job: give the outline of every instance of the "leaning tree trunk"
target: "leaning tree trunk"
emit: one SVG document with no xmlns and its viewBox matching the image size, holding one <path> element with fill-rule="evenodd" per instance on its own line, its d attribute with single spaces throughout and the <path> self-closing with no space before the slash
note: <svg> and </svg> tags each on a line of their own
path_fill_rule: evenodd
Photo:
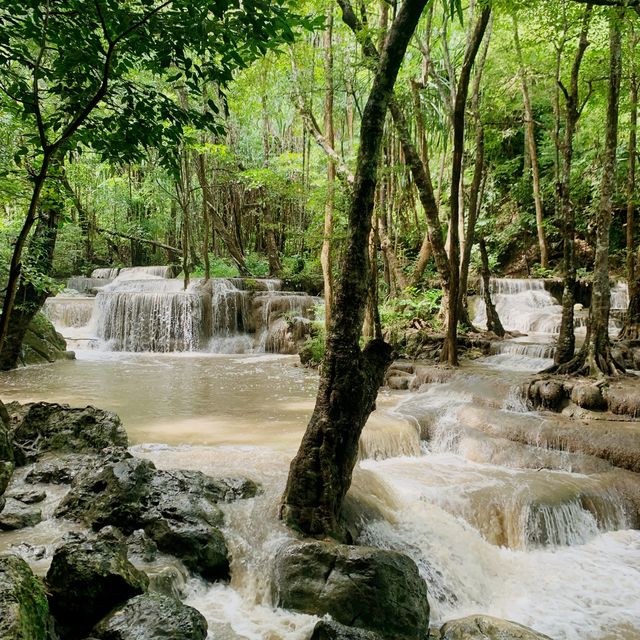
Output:
<svg viewBox="0 0 640 640">
<path fill-rule="evenodd" d="M 343 500 L 350 485 L 360 434 L 370 413 L 374 409 L 377 392 L 392 357 L 392 348 L 382 340 L 372 340 L 361 350 L 359 343 L 367 299 L 370 267 L 368 245 L 377 179 L 377 168 L 386 113 L 398 72 L 406 50 L 427 0 L 405 0 L 400 8 L 388 34 L 362 118 L 356 174 L 348 211 L 348 242 L 337 282 L 332 326 L 328 336 L 315 408 L 296 457 L 292 461 L 281 508 L 281 517 L 292 527 L 313 535 L 340 534 L 339 518 Z"/>
<path fill-rule="evenodd" d="M 40 214 L 28 246 L 29 265 L 37 278 L 39 274 L 47 276 L 51 273 L 59 220 L 62 214 L 63 200 L 61 189 L 59 169 L 52 167 L 47 182 L 43 188 L 40 199 Z M 22 276 L 15 295 L 15 304 L 8 320 L 6 338 L 0 350 L 0 370 L 9 370 L 17 367 L 22 349 L 22 343 L 30 323 L 43 305 L 50 292 L 47 286 L 38 285 Z"/>
</svg>

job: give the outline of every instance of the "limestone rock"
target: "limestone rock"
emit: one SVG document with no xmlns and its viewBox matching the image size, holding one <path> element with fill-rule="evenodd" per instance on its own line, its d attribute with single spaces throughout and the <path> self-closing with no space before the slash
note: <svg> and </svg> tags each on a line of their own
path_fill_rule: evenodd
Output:
<svg viewBox="0 0 640 640">
<path fill-rule="evenodd" d="M 79 453 L 97 453 L 108 447 L 128 447 L 128 441 L 126 433 L 120 419 L 115 413 L 91 407 L 78 408 L 52 403 L 39 402 L 25 405 L 10 404 L 8 410 L 17 414 L 17 425 L 13 428 L 14 453 L 17 464 L 24 464 L 36 460 L 42 454 L 48 451 L 55 451 Z"/>
<path fill-rule="evenodd" d="M 420 640 L 427 636 L 429 625 L 429 608 L 426 586 L 412 560 L 400 553 L 365 547 L 343 545 L 322 541 L 292 541 L 282 546 L 276 554 L 272 580 L 273 601 L 278 606 L 321 616 L 327 614 L 342 624 L 372 631 L 385 638 Z"/>
<path fill-rule="evenodd" d="M 95 640 L 149 640 L 153 639 L 172 640 L 205 640 L 207 633 L 207 623 L 203 615 L 195 609 L 184 604 L 174 598 L 156 593 L 148 593 L 133 598 L 108 615 L 96 625 L 91 634 Z"/>
<path fill-rule="evenodd" d="M 551 640 L 549 637 L 522 625 L 505 620 L 482 615 L 474 615 L 447 622 L 440 629 L 440 640 Z"/>
<path fill-rule="evenodd" d="M 12 490 L 6 497 L 12 498 L 26 504 L 34 504 L 39 503 L 45 500 L 47 495 L 45 491 L 37 490 L 24 489 L 22 490 Z"/>
<path fill-rule="evenodd" d="M 255 495 L 258 486 L 248 480 L 213 479 L 198 471 L 159 470 L 149 461 L 132 458 L 107 465 L 79 476 L 57 510 L 56 515 L 82 521 L 96 529 L 112 524 L 128 534 L 140 528 L 156 543 L 159 550 L 179 557 L 189 569 L 208 579 L 227 578 L 229 568 L 226 544 L 218 528 L 223 523 L 223 515 L 216 503 Z"/>
<path fill-rule="evenodd" d="M 330 619 L 323 619 L 317 623 L 313 630 L 310 640 L 381 640 L 381 637 L 376 633 L 353 627 L 349 627 L 336 622 Z"/>
<path fill-rule="evenodd" d="M 573 403 L 585 409 L 597 411 L 606 409 L 606 403 L 599 386 L 592 384 L 576 384 L 571 391 L 571 399 Z"/>
<path fill-rule="evenodd" d="M 0 497 L 3 495 L 8 485 L 14 470 L 14 459 L 12 442 L 10 434 L 8 430 L 0 419 Z"/>
<path fill-rule="evenodd" d="M 56 549 L 46 578 L 46 582 L 49 590 L 51 611 L 63 629 L 77 637 L 87 633 L 93 625 L 116 607 L 130 598 L 143 593 L 147 590 L 149 581 L 146 575 L 134 567 L 127 559 L 127 549 L 123 537 L 109 529 L 96 539 L 78 538 L 67 542 Z"/>
<path fill-rule="evenodd" d="M 42 514 L 40 510 L 31 506 L 25 505 L 24 503 L 9 497 L 6 501 L 4 508 L 0 512 L 0 529 L 5 530 L 15 530 L 36 525 L 42 520 Z"/>
<path fill-rule="evenodd" d="M 5 640 L 47 640 L 48 607 L 43 585 L 33 574 L 27 563 L 16 555 L 0 556 L 0 639 Z"/>
<path fill-rule="evenodd" d="M 57 332 L 53 325 L 43 313 L 38 313 L 32 320 L 23 339 L 22 352 L 20 360 L 23 365 L 44 363 L 75 356 L 72 352 L 66 351 L 66 343 L 62 335 Z"/>
</svg>

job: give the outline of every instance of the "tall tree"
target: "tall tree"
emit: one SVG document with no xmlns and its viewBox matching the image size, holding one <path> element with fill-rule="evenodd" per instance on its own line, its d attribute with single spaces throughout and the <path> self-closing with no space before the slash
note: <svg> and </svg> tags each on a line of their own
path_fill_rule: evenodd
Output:
<svg viewBox="0 0 640 640">
<path fill-rule="evenodd" d="M 37 216 L 41 194 L 51 166 L 61 160 L 66 151 L 84 143 L 114 161 L 138 160 L 150 146 L 160 149 L 167 166 L 179 166 L 175 152 L 186 124 L 216 130 L 220 127 L 212 113 L 185 109 L 158 85 L 181 80 L 197 91 L 199 77 L 222 86 L 230 81 L 234 71 L 281 42 L 293 40 L 293 17 L 287 10 L 287 0 L 255 0 L 250 11 L 241 0 L 227 0 L 218 4 L 203 0 L 141 0 L 87 3 L 82 0 L 5 0 L 0 7 L 0 87 L 13 111 L 24 124 L 24 145 L 17 151 L 33 185 L 25 219 L 14 246 L 0 321 L 0 350 L 4 349 L 22 271 L 22 254 Z M 218 52 L 212 61 L 204 62 L 210 50 Z"/>
<path fill-rule="evenodd" d="M 292 462 L 282 502 L 281 517 L 291 526 L 308 534 L 340 534 L 339 518 L 343 500 L 350 485 L 361 430 L 375 405 L 377 392 L 392 357 L 392 348 L 381 340 L 371 340 L 362 350 L 359 344 L 367 299 L 370 264 L 368 246 L 377 179 L 377 170 L 386 113 L 400 66 L 427 0 L 403 0 L 389 30 L 361 120 L 360 141 L 354 184 L 348 207 L 348 241 L 337 281 L 332 325 L 327 339 L 316 405 L 298 452 Z"/>
</svg>

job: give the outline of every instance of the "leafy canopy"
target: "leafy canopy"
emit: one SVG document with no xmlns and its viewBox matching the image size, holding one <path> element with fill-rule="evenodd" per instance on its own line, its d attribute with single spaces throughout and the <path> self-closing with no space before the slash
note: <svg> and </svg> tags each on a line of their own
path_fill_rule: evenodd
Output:
<svg viewBox="0 0 640 640">
<path fill-rule="evenodd" d="M 219 105 L 204 94 L 207 83 L 223 90 L 237 71 L 268 51 L 293 40 L 296 29 L 315 26 L 312 21 L 291 11 L 289 0 L 4 0 L 0 6 L 0 92 L 5 93 L 3 101 L 23 125 L 16 160 L 37 167 L 44 155 L 52 156 L 83 144 L 98 151 L 107 160 L 130 161 L 142 158 L 147 148 L 159 148 L 161 161 L 167 166 L 174 166 L 176 150 L 186 125 L 217 131 Z"/>
</svg>

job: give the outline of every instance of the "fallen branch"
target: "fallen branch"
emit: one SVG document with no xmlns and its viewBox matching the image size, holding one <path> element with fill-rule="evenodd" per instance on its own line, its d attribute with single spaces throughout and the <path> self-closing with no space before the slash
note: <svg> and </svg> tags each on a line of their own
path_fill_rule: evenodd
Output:
<svg viewBox="0 0 640 640">
<path fill-rule="evenodd" d="M 105 233 L 110 235 L 127 239 L 133 241 L 148 244 L 169 251 L 178 255 L 182 255 L 182 251 L 180 249 L 152 240 L 133 236 L 120 232 L 113 231 L 98 227 L 94 229 L 100 233 Z"/>
</svg>

